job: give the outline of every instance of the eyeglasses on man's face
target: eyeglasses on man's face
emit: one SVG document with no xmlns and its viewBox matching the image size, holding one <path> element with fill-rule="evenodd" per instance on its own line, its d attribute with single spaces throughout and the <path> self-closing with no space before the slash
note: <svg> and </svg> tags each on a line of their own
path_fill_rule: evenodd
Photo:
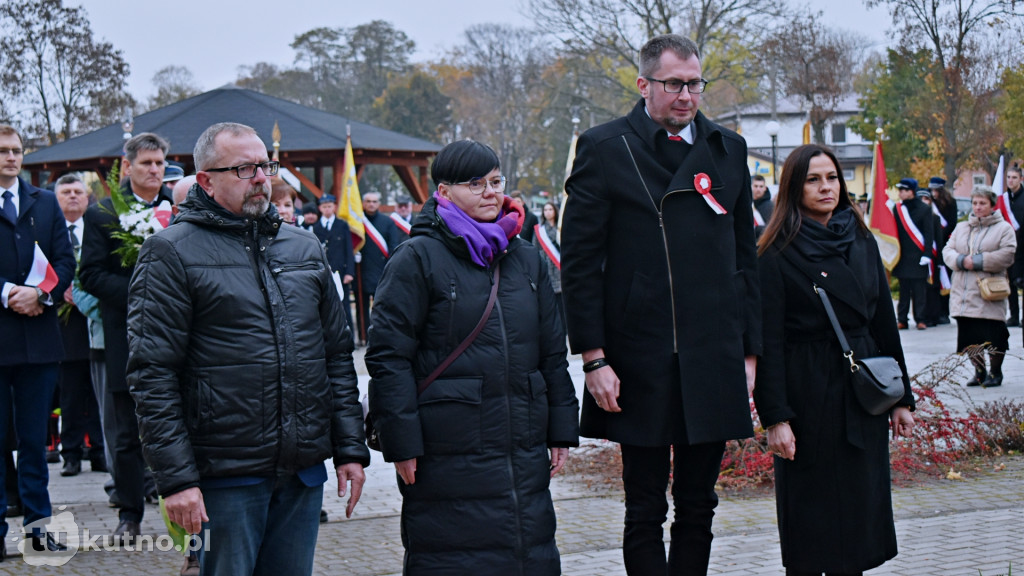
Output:
<svg viewBox="0 0 1024 576">
<path fill-rule="evenodd" d="M 0 157 L 5 156 L 12 154 L 15 156 L 21 156 L 23 153 L 23 149 L 19 148 L 0 148 Z"/>
<path fill-rule="evenodd" d="M 454 183 L 454 185 L 464 185 L 468 187 L 471 193 L 478 195 L 482 194 L 488 185 L 497 193 L 503 193 L 507 179 L 503 176 L 499 176 L 489 179 L 479 177 L 463 182 Z"/>
<path fill-rule="evenodd" d="M 651 82 L 657 82 L 662 84 L 663 88 L 666 93 L 681 93 L 685 86 L 689 94 L 699 94 L 703 93 L 709 81 L 702 79 L 693 80 L 686 82 L 675 79 L 662 80 L 651 77 L 645 77 L 645 79 Z"/>
<path fill-rule="evenodd" d="M 264 163 L 246 164 L 231 167 L 215 168 L 211 168 L 202 170 L 206 172 L 222 172 L 235 171 L 239 179 L 251 179 L 255 177 L 257 168 L 260 168 L 265 176 L 273 176 L 277 174 L 279 170 L 279 162 L 275 161 L 262 162 Z"/>
</svg>

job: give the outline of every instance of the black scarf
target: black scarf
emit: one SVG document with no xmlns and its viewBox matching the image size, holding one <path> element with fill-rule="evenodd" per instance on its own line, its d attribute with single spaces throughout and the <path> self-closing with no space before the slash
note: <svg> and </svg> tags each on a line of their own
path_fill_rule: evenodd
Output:
<svg viewBox="0 0 1024 576">
<path fill-rule="evenodd" d="M 833 213 L 827 225 L 823 225 L 805 216 L 801 226 L 792 244 L 804 257 L 811 261 L 821 261 L 831 257 L 839 256 L 845 262 L 849 262 L 850 248 L 853 244 L 859 227 L 853 211 L 849 206 L 839 209 Z"/>
</svg>

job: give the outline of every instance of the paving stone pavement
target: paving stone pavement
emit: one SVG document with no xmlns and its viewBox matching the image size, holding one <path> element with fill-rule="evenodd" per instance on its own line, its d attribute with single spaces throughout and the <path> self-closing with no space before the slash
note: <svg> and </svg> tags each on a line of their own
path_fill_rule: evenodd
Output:
<svg viewBox="0 0 1024 576">
<path fill-rule="evenodd" d="M 1012 563 L 1024 570 L 1024 456 L 1007 456 L 1004 469 L 961 470 L 964 481 L 936 480 L 919 485 L 894 488 L 893 497 L 900 554 L 886 565 L 866 573 L 870 576 L 895 575 L 1006 576 Z M 399 536 L 400 501 L 393 468 L 374 453 L 364 494 L 352 519 L 344 519 L 344 500 L 338 498 L 333 477 L 325 488 L 325 507 L 331 520 L 321 528 L 317 544 L 315 575 L 400 575 L 403 552 Z M 593 489 L 574 479 L 559 476 L 551 486 L 559 522 L 558 541 L 565 576 L 624 576 L 621 554 L 623 507 L 621 493 Z M 716 514 L 710 575 L 782 575 L 773 498 L 723 497 Z M 134 575 L 138 574 L 177 575 L 182 557 L 174 551 L 81 551 L 61 567 L 32 567 L 18 557 L 16 537 L 21 533 L 20 519 L 9 519 L 10 531 L 6 544 L 11 557 L 0 565 L 0 574 Z M 91 535 L 108 534 L 117 524 L 115 509 L 108 508 L 102 485 L 108 475 L 88 472 L 72 478 L 59 477 L 60 464 L 50 466 L 50 489 L 55 513 L 71 512 L 78 529 L 88 529 Z M 955 325 L 901 333 L 910 369 L 914 373 L 950 353 L 955 345 Z M 1007 398 L 1024 401 L 1024 359 L 1020 349 L 1021 329 L 1011 329 L 1011 355 L 1004 368 L 1006 380 L 1002 388 L 969 391 L 970 402 Z M 165 533 L 156 506 L 148 506 L 142 532 L 156 537 Z M 571 357 L 570 368 L 578 389 L 583 383 L 580 357 Z M 356 357 L 364 389 L 367 381 L 360 350 Z"/>
</svg>

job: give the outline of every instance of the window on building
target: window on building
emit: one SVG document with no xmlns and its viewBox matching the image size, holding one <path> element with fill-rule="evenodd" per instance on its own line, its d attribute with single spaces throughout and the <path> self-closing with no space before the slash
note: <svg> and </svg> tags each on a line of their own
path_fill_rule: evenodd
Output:
<svg viewBox="0 0 1024 576">
<path fill-rule="evenodd" d="M 832 126 L 832 143 L 846 143 L 846 125 L 839 123 L 833 123 Z"/>
<path fill-rule="evenodd" d="M 984 175 L 975 174 L 972 178 L 973 184 L 975 186 L 982 185 L 986 185 L 986 179 Z"/>
<path fill-rule="evenodd" d="M 843 168 L 843 177 L 846 182 L 850 182 L 855 180 L 855 170 L 851 168 Z"/>
</svg>

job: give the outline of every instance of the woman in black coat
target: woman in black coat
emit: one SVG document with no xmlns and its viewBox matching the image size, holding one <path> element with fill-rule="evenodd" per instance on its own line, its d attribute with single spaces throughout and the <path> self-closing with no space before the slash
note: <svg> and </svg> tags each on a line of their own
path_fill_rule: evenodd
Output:
<svg viewBox="0 0 1024 576">
<path fill-rule="evenodd" d="M 578 401 L 567 368 L 565 334 L 556 309 L 555 295 L 538 251 L 517 236 L 523 224 L 523 209 L 503 195 L 504 183 L 496 153 L 486 146 L 466 139 L 446 146 L 438 155 L 430 171 L 438 189 L 415 222 L 409 239 L 397 248 L 385 268 L 372 311 L 366 363 L 371 376 L 370 405 L 385 460 L 395 462 L 403 501 L 401 532 L 406 551 L 404 575 L 558 575 L 561 571 L 555 540 L 555 517 L 548 481 L 563 467 L 570 446 L 578 445 Z M 497 299 L 481 332 L 463 353 L 419 395 L 416 386 L 447 358 L 476 326 L 485 310 L 496 268 L 500 273 Z"/>
<path fill-rule="evenodd" d="M 759 244 L 763 321 L 764 353 L 758 363 L 754 397 L 761 422 L 766 427 L 769 446 L 775 455 L 775 476 L 778 520 L 783 563 L 787 575 L 854 575 L 880 565 L 897 554 L 891 502 L 888 439 L 889 422 L 894 435 L 910 436 L 914 406 L 887 281 L 874 239 L 849 199 L 838 161 L 828 148 L 808 144 L 792 151 L 785 164 L 775 211 Z M 886 355 L 895 357 L 904 371 L 904 396 L 889 415 L 871 416 L 860 406 L 852 392 L 850 367 L 814 286 L 825 289 L 856 358 Z"/>
</svg>

